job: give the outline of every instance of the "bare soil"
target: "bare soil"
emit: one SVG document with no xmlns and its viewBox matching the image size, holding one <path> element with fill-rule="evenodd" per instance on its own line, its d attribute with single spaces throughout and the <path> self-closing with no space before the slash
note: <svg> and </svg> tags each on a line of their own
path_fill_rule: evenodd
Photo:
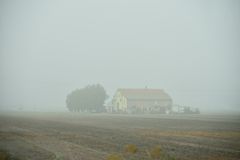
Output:
<svg viewBox="0 0 240 160">
<path fill-rule="evenodd" d="M 66 113 L 24 113 L 20 112 L 10 113 L 5 112 L 0 114 L 0 160 L 12 159 L 21 160 L 33 159 L 34 160 L 93 160 L 106 159 L 107 155 L 114 153 L 123 154 L 127 160 L 128 155 L 125 155 L 123 147 L 128 144 L 135 144 L 138 148 L 138 154 L 134 159 L 148 159 L 146 151 L 155 146 L 161 146 L 164 152 L 176 159 L 187 160 L 236 160 L 240 159 L 240 115 L 129 115 L 107 114 L 88 114 Z"/>
</svg>

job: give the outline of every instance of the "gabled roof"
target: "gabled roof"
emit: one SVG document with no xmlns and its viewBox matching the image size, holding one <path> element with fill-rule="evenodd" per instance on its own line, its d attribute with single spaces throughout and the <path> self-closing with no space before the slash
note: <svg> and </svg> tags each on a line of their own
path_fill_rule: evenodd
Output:
<svg viewBox="0 0 240 160">
<path fill-rule="evenodd" d="M 118 89 L 119 92 L 128 99 L 132 99 L 139 100 L 137 99 L 146 100 L 171 100 L 171 98 L 164 90 L 160 89 L 147 89 L 149 88 L 143 89 L 125 89 L 121 88 L 123 89 Z"/>
</svg>

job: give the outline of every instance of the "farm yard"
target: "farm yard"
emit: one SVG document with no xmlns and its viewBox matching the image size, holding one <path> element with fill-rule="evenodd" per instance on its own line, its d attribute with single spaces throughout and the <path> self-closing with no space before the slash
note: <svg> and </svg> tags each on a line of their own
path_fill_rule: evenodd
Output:
<svg viewBox="0 0 240 160">
<path fill-rule="evenodd" d="M 159 114 L 149 115 L 99 114 L 59 113 L 42 113 L 4 112 L 0 114 L 0 159 L 27 160 L 27 159 L 42 160 L 89 160 L 110 159 L 114 160 L 123 159 L 158 159 L 159 157 L 151 157 L 151 150 L 158 147 L 159 149 L 160 159 L 199 160 L 235 160 L 240 159 L 240 115 L 157 115 Z M 131 144 L 135 148 L 134 153 L 127 152 L 125 148 Z"/>
</svg>

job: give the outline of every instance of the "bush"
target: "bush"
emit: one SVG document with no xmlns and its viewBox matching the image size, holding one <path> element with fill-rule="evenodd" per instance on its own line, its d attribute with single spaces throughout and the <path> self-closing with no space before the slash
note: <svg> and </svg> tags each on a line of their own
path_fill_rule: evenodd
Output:
<svg viewBox="0 0 240 160">
<path fill-rule="evenodd" d="M 125 146 L 124 151 L 128 153 L 135 154 L 138 150 L 137 146 L 133 144 L 129 144 Z"/>
<path fill-rule="evenodd" d="M 2 152 L 0 152 L 0 160 L 7 160 L 8 159 L 8 155 L 6 153 Z"/>
<path fill-rule="evenodd" d="M 149 154 L 150 158 L 155 159 L 159 159 L 160 158 L 162 154 L 162 150 L 160 146 L 157 146 L 153 148 L 149 151 Z"/>
</svg>

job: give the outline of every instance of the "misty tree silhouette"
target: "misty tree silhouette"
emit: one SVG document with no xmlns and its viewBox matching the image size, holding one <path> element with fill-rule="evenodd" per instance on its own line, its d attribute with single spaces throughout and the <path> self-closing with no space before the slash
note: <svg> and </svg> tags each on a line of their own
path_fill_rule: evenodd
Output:
<svg viewBox="0 0 240 160">
<path fill-rule="evenodd" d="M 99 84 L 95 84 L 93 85 L 89 85 L 81 89 L 77 89 L 73 91 L 68 95 L 67 94 L 66 102 L 67 108 L 72 112 L 81 112 L 85 111 L 90 112 L 101 112 L 105 110 L 104 105 L 104 103 L 107 97 L 106 91 L 105 91 L 104 87 Z"/>
</svg>

